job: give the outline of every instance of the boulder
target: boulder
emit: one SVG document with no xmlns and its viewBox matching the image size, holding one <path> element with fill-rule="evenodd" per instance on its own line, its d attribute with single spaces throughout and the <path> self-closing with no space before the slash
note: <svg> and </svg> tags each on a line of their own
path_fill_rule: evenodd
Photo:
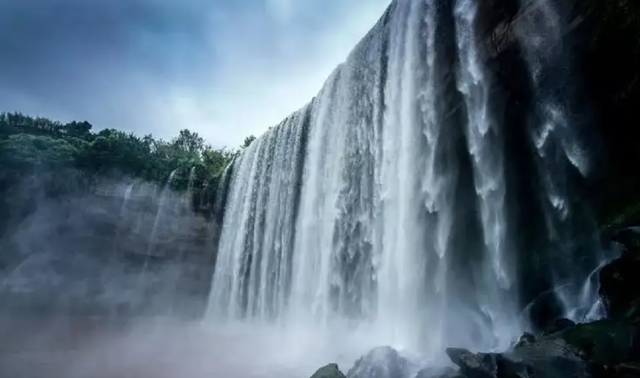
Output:
<svg viewBox="0 0 640 378">
<path fill-rule="evenodd" d="M 609 376 L 617 378 L 635 378 L 640 377 L 640 363 L 636 362 L 637 363 L 633 363 L 621 364 L 614 367 L 609 375 Z"/>
<path fill-rule="evenodd" d="M 566 377 L 583 378 L 590 378 L 594 377 L 589 363 L 581 359 L 574 352 L 549 343 L 544 348 L 540 345 L 530 344 L 526 347 L 515 352 L 505 353 L 473 353 L 465 349 L 451 348 L 447 349 L 447 353 L 452 361 L 460 367 L 460 376 L 467 378 L 560 378 Z"/>
<path fill-rule="evenodd" d="M 465 349 L 459 348 L 447 348 L 446 353 L 453 363 L 457 365 L 460 369 L 462 376 L 469 378 L 490 378 L 497 377 L 498 369 L 497 358 L 498 354 L 486 353 L 479 353 L 475 354 Z"/>
<path fill-rule="evenodd" d="M 547 330 L 545 330 L 544 334 L 547 335 L 562 331 L 563 330 L 575 325 L 576 323 L 573 321 L 569 319 L 564 318 L 561 318 L 554 320 L 550 326 Z"/>
<path fill-rule="evenodd" d="M 415 376 L 415 378 L 463 378 L 459 371 L 456 370 L 451 367 L 427 367 L 420 370 Z"/>
<path fill-rule="evenodd" d="M 640 326 L 630 322 L 613 319 L 606 319 L 595 322 L 575 325 L 557 333 L 541 337 L 533 345 L 544 348 L 554 344 L 559 345 L 593 364 L 611 366 L 640 359 Z"/>
<path fill-rule="evenodd" d="M 310 378 L 346 378 L 344 374 L 339 370 L 338 365 L 334 363 L 330 363 L 322 367 L 315 372 Z"/>
<path fill-rule="evenodd" d="M 533 334 L 528 332 L 525 332 L 513 346 L 515 348 L 521 347 L 527 344 L 529 344 L 535 342 L 536 338 L 537 337 Z"/>
<path fill-rule="evenodd" d="M 640 232 L 634 229 L 625 229 L 613 235 L 612 240 L 620 244 L 622 248 L 622 255 L 602 268 L 599 275 L 600 283 L 599 293 L 602 298 L 608 316 L 612 318 L 626 318 L 640 320 Z"/>
<path fill-rule="evenodd" d="M 474 353 L 464 349 L 449 348 L 446 352 L 452 362 L 460 368 L 459 374 L 466 378 L 550 378 L 573 377 L 580 378 L 603 377 L 625 378 L 637 375 L 640 358 L 640 325 L 628 320 L 620 319 L 606 319 L 586 324 L 576 324 L 567 320 L 557 320 L 554 329 L 539 336 L 524 334 L 514 348 L 504 353 Z"/>
<path fill-rule="evenodd" d="M 415 365 L 410 361 L 402 356 L 394 349 L 390 347 L 379 347 L 372 350 L 367 354 L 356 361 L 354 365 L 347 373 L 347 378 L 409 378 L 417 370 Z"/>
</svg>

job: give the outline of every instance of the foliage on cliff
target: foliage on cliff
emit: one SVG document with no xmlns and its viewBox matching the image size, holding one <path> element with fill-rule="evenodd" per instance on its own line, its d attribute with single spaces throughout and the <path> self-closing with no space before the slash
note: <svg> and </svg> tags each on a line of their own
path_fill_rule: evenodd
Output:
<svg viewBox="0 0 640 378">
<path fill-rule="evenodd" d="M 166 141 L 147 135 L 143 137 L 113 129 L 105 129 L 95 133 L 90 122 L 72 122 L 64 124 L 44 118 L 36 118 L 17 113 L 0 113 L 0 195 L 5 196 L 12 186 L 37 172 L 41 176 L 48 176 L 44 189 L 50 194 L 54 187 L 58 188 L 57 193 L 67 193 L 75 187 L 90 187 L 94 181 L 105 178 L 136 180 L 165 184 L 172 171 L 176 171 L 172 185 L 173 189 L 182 190 L 187 189 L 190 173 L 194 172 L 194 190 L 200 192 L 199 198 L 214 196 L 225 167 L 239 151 L 225 148 L 216 149 L 207 144 L 197 133 L 184 129 L 173 139 Z M 249 136 L 241 148 L 250 144 L 254 138 Z"/>
</svg>

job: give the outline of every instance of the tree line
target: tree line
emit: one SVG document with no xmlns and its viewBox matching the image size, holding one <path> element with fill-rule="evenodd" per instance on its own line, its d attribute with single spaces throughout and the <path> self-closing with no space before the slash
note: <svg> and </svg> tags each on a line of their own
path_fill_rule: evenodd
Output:
<svg viewBox="0 0 640 378">
<path fill-rule="evenodd" d="M 255 140 L 254 136 L 247 137 L 243 145 L 236 149 L 211 147 L 199 134 L 184 128 L 177 136 L 168 141 L 156 138 L 151 135 L 140 136 L 113 129 L 94 130 L 88 121 L 63 123 L 45 118 L 28 116 L 17 112 L 11 113 L 0 113 L 0 196 L 22 178 L 36 171 L 57 175 L 59 183 L 66 187 L 77 184 L 81 181 L 89 183 L 101 178 L 126 178 L 161 184 L 165 183 L 171 172 L 176 171 L 171 184 L 173 190 L 185 190 L 188 185 L 190 172 L 194 171 L 193 185 L 195 191 L 202 191 L 206 188 L 217 188 L 225 168 L 236 155 Z M 69 178 L 69 172 L 74 172 L 73 180 Z"/>
</svg>

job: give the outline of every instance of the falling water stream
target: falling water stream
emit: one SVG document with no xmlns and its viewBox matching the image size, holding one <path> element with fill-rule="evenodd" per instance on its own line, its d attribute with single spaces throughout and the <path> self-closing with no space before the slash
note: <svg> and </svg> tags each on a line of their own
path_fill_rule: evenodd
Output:
<svg viewBox="0 0 640 378">
<path fill-rule="evenodd" d="M 156 245 L 157 229 L 168 204 L 168 200 L 172 190 L 170 188 L 175 176 L 177 169 L 171 172 L 160 194 L 158 203 L 158 207 L 153 225 L 149 237 L 147 252 L 145 256 L 143 266 L 140 275 L 140 282 L 144 283 L 149 263 L 149 258 L 154 255 L 154 249 Z"/>
<path fill-rule="evenodd" d="M 515 209 L 514 178 L 506 163 L 510 158 L 505 129 L 517 127 L 504 121 L 499 110 L 493 72 L 487 67 L 482 38 L 477 33 L 480 18 L 479 1 L 430 2 L 401 0 L 393 2 L 385 15 L 342 64 L 335 69 L 315 99 L 251 144 L 232 164 L 221 237 L 209 304 L 210 320 L 275 325 L 292 334 L 301 329 L 345 330 L 368 346 L 387 345 L 418 352 L 428 360 L 440 359 L 446 346 L 454 345 L 483 350 L 505 350 L 530 324 L 519 315 L 523 305 L 518 293 L 527 278 L 519 276 L 521 260 L 527 253 L 518 251 L 522 231 L 509 225 Z M 566 176 L 587 175 L 588 165 L 578 129 L 573 128 L 571 108 L 560 100 L 572 95 L 549 87 L 549 73 L 565 66 L 560 46 L 562 33 L 559 12 L 543 1 L 526 16 L 516 39 L 523 47 L 523 60 L 534 87 L 527 145 L 536 146 L 530 159 L 535 168 L 527 182 L 540 183 L 539 198 L 524 199 L 539 205 L 547 227 L 539 236 L 550 252 L 556 248 L 569 257 L 576 246 L 559 243 L 572 238 L 571 218 L 589 213 L 570 203 L 574 189 Z M 575 271 L 558 261 L 559 271 L 551 273 L 555 281 L 586 278 L 589 272 Z M 582 232 L 595 237 L 595 229 Z"/>
</svg>

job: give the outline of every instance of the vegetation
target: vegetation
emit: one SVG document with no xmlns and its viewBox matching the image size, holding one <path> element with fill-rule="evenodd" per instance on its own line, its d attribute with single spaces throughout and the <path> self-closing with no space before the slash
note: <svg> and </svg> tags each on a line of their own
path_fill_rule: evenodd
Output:
<svg viewBox="0 0 640 378">
<path fill-rule="evenodd" d="M 6 194 L 14 185 L 35 172 L 57 177 L 54 181 L 65 184 L 61 188 L 62 193 L 72 190 L 68 186 L 81 186 L 85 189 L 102 178 L 133 179 L 164 184 L 172 172 L 176 172 L 171 185 L 174 190 L 186 190 L 190 174 L 194 172 L 194 190 L 201 193 L 193 198 L 206 198 L 206 203 L 213 203 L 209 197 L 213 196 L 226 166 L 239 151 L 225 148 L 216 149 L 209 145 L 197 133 L 184 129 L 173 139 L 166 141 L 147 135 L 142 137 L 113 129 L 106 129 L 96 132 L 90 122 L 72 122 L 64 124 L 44 118 L 35 118 L 18 113 L 0 113 L 0 197 L 7 201 Z M 251 136 L 246 138 L 241 148 L 248 146 L 256 137 Z M 61 185 L 53 185 L 47 180 L 48 191 Z"/>
</svg>

